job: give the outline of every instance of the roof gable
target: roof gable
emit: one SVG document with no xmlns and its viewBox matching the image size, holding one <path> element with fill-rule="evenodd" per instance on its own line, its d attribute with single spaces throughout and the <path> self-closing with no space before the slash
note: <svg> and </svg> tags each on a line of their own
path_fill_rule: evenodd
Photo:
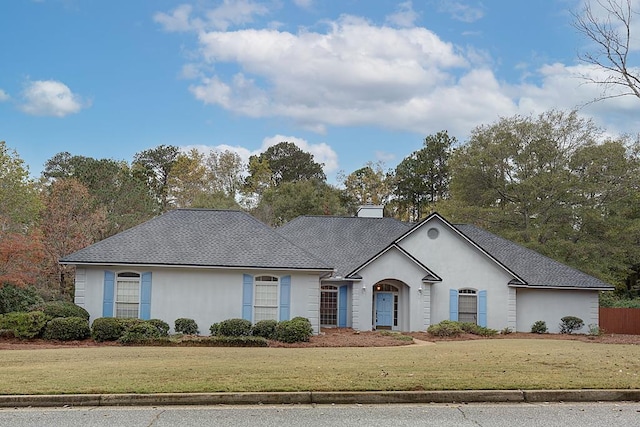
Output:
<svg viewBox="0 0 640 427">
<path fill-rule="evenodd" d="M 437 213 L 434 212 L 413 227 L 401 236 L 396 239 L 395 243 L 399 244 L 411 235 L 419 231 L 428 224 L 434 221 L 437 221 L 456 235 L 460 237 L 472 247 L 494 263 L 499 268 L 508 273 L 513 279 L 508 283 L 513 284 L 519 284 L 523 285 L 527 282 L 505 264 L 496 259 L 492 254 L 472 240 L 458 229 Z"/>
<path fill-rule="evenodd" d="M 239 211 L 199 209 L 176 209 L 90 246 L 65 257 L 60 262 L 70 264 L 170 265 L 177 266 L 232 267 L 332 270 L 331 266 L 301 248 L 296 246 L 268 226 L 246 213 Z"/>
<path fill-rule="evenodd" d="M 394 249 L 398 250 L 401 254 L 424 270 L 428 274 L 421 280 L 425 282 L 439 282 L 443 280 L 419 260 L 394 242 L 381 251 L 351 272 L 345 277 L 350 278 L 361 278 L 358 273 L 372 263 L 389 251 L 389 250 Z"/>
</svg>

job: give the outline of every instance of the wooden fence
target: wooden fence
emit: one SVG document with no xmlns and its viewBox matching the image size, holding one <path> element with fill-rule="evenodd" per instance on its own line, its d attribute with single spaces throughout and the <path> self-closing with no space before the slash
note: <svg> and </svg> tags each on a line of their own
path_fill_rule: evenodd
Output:
<svg viewBox="0 0 640 427">
<path fill-rule="evenodd" d="M 634 308 L 613 308 L 599 307 L 599 327 L 606 333 L 629 334 L 640 335 L 640 309 Z"/>
</svg>

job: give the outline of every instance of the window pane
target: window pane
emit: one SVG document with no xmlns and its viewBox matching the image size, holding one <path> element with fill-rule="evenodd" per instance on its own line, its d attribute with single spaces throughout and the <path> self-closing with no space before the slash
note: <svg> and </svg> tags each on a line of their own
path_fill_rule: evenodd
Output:
<svg viewBox="0 0 640 427">
<path fill-rule="evenodd" d="M 338 295 L 337 291 L 322 291 L 321 294 L 320 319 L 321 325 L 330 326 L 337 326 L 337 315 Z"/>
<path fill-rule="evenodd" d="M 116 317 L 121 318 L 138 318 L 138 303 L 133 304 L 129 303 L 116 303 Z"/>
<path fill-rule="evenodd" d="M 118 277 L 116 289 L 116 304 L 115 317 L 122 318 L 139 318 L 139 296 L 140 282 L 138 277 L 121 277 L 124 275 L 119 275 Z"/>
<path fill-rule="evenodd" d="M 466 322 L 477 323 L 477 299 L 476 295 L 470 294 L 460 294 L 458 302 L 459 302 L 458 307 L 459 311 L 458 316 L 458 320 L 461 322 Z"/>
<path fill-rule="evenodd" d="M 260 283 L 256 283 L 255 290 L 255 306 L 277 306 L 277 297 L 278 285 L 269 283 L 267 284 Z"/>
<path fill-rule="evenodd" d="M 139 280 L 128 280 L 118 279 L 117 285 L 117 289 L 116 302 L 126 302 L 135 303 L 139 302 Z"/>
<path fill-rule="evenodd" d="M 255 322 L 263 320 L 277 320 L 277 307 L 259 307 L 255 306 Z"/>
</svg>

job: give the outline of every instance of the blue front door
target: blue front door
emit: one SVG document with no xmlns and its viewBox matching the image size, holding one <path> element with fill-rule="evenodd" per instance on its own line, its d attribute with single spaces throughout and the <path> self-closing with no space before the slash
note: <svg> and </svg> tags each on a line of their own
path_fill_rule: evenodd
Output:
<svg viewBox="0 0 640 427">
<path fill-rule="evenodd" d="M 393 293 L 380 292 L 376 294 L 376 327 L 393 327 Z"/>
</svg>

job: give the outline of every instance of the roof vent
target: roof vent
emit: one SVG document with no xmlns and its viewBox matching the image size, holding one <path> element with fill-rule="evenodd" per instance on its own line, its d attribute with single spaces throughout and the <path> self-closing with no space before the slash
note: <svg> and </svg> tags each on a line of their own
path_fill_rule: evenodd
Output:
<svg viewBox="0 0 640 427">
<path fill-rule="evenodd" d="M 356 216 L 358 217 L 375 218 L 383 218 L 383 211 L 384 205 L 361 205 L 358 209 Z"/>
</svg>

